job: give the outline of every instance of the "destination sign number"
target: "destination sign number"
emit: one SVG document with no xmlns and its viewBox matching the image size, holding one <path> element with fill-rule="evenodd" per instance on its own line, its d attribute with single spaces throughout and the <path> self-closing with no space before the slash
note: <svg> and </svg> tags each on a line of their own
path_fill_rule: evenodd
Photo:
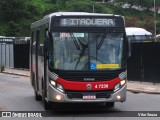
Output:
<svg viewBox="0 0 160 120">
<path fill-rule="evenodd" d="M 74 27 L 79 27 L 77 26 L 82 27 L 112 27 L 110 26 L 114 27 L 115 25 L 115 21 L 114 19 L 100 18 L 62 18 L 64 19 L 60 19 L 60 26 L 67 27 L 71 26 Z"/>
</svg>

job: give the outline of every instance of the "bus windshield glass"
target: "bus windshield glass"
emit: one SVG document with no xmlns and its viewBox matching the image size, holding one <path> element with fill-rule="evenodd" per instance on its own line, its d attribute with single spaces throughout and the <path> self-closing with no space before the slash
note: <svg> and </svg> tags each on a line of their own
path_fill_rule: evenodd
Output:
<svg viewBox="0 0 160 120">
<path fill-rule="evenodd" d="M 104 32 L 75 32 L 52 32 L 52 36 L 53 40 L 52 46 L 49 52 L 50 55 L 49 60 L 49 64 L 52 68 L 60 70 L 114 70 L 123 68 L 122 63 L 123 55 L 124 33 L 113 33 L 104 31 Z"/>
</svg>

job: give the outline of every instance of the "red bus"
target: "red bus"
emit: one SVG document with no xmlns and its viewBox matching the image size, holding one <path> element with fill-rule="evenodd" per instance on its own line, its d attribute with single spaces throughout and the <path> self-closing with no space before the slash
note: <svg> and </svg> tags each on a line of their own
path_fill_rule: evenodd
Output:
<svg viewBox="0 0 160 120">
<path fill-rule="evenodd" d="M 31 24 L 31 38 L 30 61 L 31 83 L 34 89 L 35 95 L 35 100 L 44 100 L 44 108 L 47 110 L 52 108 L 55 104 L 60 103 L 105 103 L 109 107 L 113 107 L 115 102 L 124 102 L 126 99 L 126 79 L 127 75 L 126 71 L 127 65 L 127 58 L 128 54 L 127 49 L 128 44 L 125 29 L 124 20 L 123 16 L 118 15 L 106 14 L 91 13 L 77 12 L 56 12 L 58 13 L 53 13 L 46 16 L 42 19 Z"/>
</svg>

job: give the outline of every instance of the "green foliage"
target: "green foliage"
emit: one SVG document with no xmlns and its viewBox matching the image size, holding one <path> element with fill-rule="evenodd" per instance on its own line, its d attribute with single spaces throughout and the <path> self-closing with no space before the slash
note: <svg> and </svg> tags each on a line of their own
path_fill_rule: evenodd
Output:
<svg viewBox="0 0 160 120">
<path fill-rule="evenodd" d="M 69 0 L 71 1 L 67 1 L 66 4 L 67 11 L 82 12 L 89 12 L 93 13 L 91 12 L 99 13 L 103 13 L 104 7 L 102 4 L 93 2 L 94 1 L 88 0 L 83 0 L 79 1 L 73 0 Z"/>
<path fill-rule="evenodd" d="M 45 14 L 49 14 L 47 13 L 58 11 L 54 9 L 56 8 L 55 7 L 51 8 L 51 5 L 48 3 L 44 3 L 44 1 L 42 0 L 8 0 L 4 2 L 0 1 L 1 6 L 0 9 L 1 12 L 0 13 L 3 17 L 3 19 L 1 16 L 0 23 L 0 35 L 7 36 L 29 36 L 30 34 L 30 26 L 32 22 L 37 20 L 38 19 L 42 18 Z M 6 22 L 3 22 L 4 21 Z"/>
<path fill-rule="evenodd" d="M 44 11 L 43 15 L 46 15 L 51 13 L 58 12 L 58 6 L 57 5 L 53 5 L 52 8 L 48 9 L 45 10 L 47 11 Z"/>
<path fill-rule="evenodd" d="M 69 11 L 82 12 L 92 12 L 93 10 L 93 5 L 91 1 L 87 0 L 78 1 L 72 0 L 73 1 L 69 1 L 66 3 L 66 7 L 67 7 Z"/>
<path fill-rule="evenodd" d="M 5 13 L 5 17 L 7 20 L 11 20 L 9 19 L 14 20 L 15 20 L 19 18 L 20 17 L 22 17 L 26 15 L 22 13 L 24 13 L 24 9 L 23 9 L 25 5 L 24 4 L 24 0 L 9 0 L 7 1 L 2 3 L 1 6 L 2 4 L 1 8 L 6 14 Z M 16 5 L 16 9 L 15 7 Z"/>
<path fill-rule="evenodd" d="M 140 5 L 140 6 L 148 9 L 149 8 L 153 7 L 153 0 L 115 0 L 114 4 L 110 3 L 104 3 L 96 2 L 100 0 L 0 0 L 0 36 L 29 36 L 30 34 L 30 27 L 31 23 L 37 20 L 42 18 L 44 16 L 51 13 L 60 11 L 81 12 L 92 12 L 99 13 L 114 14 L 123 15 L 126 19 L 126 26 L 130 26 L 143 27 L 152 32 L 154 31 L 153 25 L 154 26 L 153 12 L 152 12 L 148 10 L 140 11 L 130 8 L 135 5 L 136 6 Z M 158 14 L 157 16 L 157 33 L 159 33 L 160 31 L 160 17 Z M 118 6 L 120 6 L 126 4 L 127 2 L 130 6 L 131 7 L 128 9 L 123 9 Z M 156 0 L 156 5 L 160 5 L 160 0 Z"/>
<path fill-rule="evenodd" d="M 10 21 L 8 24 L 7 31 L 6 32 L 6 36 L 29 36 L 30 34 L 30 22 L 26 20 L 21 20 L 23 21 L 16 23 L 18 22 Z"/>
</svg>

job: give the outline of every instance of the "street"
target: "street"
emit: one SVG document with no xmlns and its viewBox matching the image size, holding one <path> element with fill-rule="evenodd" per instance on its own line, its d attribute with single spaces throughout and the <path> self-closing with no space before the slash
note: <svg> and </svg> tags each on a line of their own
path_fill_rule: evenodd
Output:
<svg viewBox="0 0 160 120">
<path fill-rule="evenodd" d="M 92 119 L 89 117 L 93 117 L 96 119 L 95 117 L 101 117 L 106 119 L 107 116 L 113 117 L 116 116 L 116 112 L 127 111 L 142 111 L 143 114 L 143 111 L 160 111 L 160 95 L 158 94 L 146 94 L 142 93 L 136 94 L 129 92 L 127 92 L 127 101 L 123 103 L 116 103 L 114 108 L 107 108 L 105 107 L 101 104 L 70 104 L 60 105 L 57 110 L 53 109 L 52 111 L 45 111 L 46 115 L 51 116 L 62 117 L 62 119 L 57 118 L 61 120 L 65 118 L 66 120 L 66 117 L 70 117 L 72 119 L 80 119 L 80 117 L 87 117 L 88 119 Z M 20 76 L 4 74 L 0 73 L 0 111 L 44 111 L 43 105 L 43 101 L 35 101 L 34 97 L 34 93 L 32 87 L 31 88 L 29 77 Z M 126 114 L 132 113 L 130 112 L 126 112 Z M 127 120 L 126 116 L 123 120 Z M 119 117 L 114 118 L 119 120 Z M 149 118 L 152 119 L 157 119 L 155 118 Z"/>
</svg>

